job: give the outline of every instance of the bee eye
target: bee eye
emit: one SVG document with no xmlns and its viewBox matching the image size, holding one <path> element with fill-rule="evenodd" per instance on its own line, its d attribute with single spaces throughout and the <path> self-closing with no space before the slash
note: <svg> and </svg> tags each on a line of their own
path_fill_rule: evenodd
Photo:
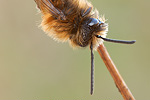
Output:
<svg viewBox="0 0 150 100">
<path fill-rule="evenodd" d="M 87 24 L 90 26 L 95 26 L 96 24 L 96 26 L 102 23 L 101 21 L 95 18 L 91 18 L 90 22 Z"/>
</svg>

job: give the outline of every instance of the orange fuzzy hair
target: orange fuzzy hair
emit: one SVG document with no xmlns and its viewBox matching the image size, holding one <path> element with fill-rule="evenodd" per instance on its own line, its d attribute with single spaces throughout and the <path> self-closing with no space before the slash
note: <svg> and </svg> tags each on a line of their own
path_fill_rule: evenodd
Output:
<svg viewBox="0 0 150 100">
<path fill-rule="evenodd" d="M 51 37 L 56 40 L 64 42 L 68 40 L 73 47 L 79 47 L 78 43 L 82 44 L 82 38 L 79 31 L 81 27 L 82 22 L 85 18 L 89 17 L 98 18 L 98 12 L 96 9 L 94 12 L 92 11 L 93 7 L 87 0 L 35 0 L 36 4 L 37 2 L 37 7 L 40 9 L 42 14 L 43 14 L 42 18 L 42 22 L 41 25 L 43 30 Z M 95 37 L 94 37 L 88 42 L 93 41 L 93 45 L 95 49 L 96 49 L 99 44 L 103 42 L 103 40 L 102 39 L 98 39 Z M 103 32 L 99 33 L 97 33 L 105 37 L 106 37 L 106 31 Z M 101 21 L 105 22 L 105 20 L 104 18 L 100 18 L 102 19 Z"/>
</svg>

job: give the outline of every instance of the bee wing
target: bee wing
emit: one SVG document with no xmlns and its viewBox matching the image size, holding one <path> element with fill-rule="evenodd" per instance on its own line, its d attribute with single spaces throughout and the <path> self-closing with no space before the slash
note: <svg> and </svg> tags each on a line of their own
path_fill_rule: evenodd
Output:
<svg viewBox="0 0 150 100">
<path fill-rule="evenodd" d="M 62 20 L 66 20 L 66 17 L 63 12 L 58 9 L 53 5 L 52 1 L 48 0 L 33 0 L 36 2 L 37 6 L 42 12 L 43 13 L 50 13 L 51 14 L 58 19 Z"/>
</svg>

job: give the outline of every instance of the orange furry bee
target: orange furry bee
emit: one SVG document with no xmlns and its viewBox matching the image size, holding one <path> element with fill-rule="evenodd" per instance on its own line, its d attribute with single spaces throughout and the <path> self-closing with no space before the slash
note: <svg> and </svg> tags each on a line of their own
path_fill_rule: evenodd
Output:
<svg viewBox="0 0 150 100">
<path fill-rule="evenodd" d="M 108 25 L 109 24 L 105 23 L 105 18 L 103 17 L 99 17 L 98 11 L 97 10 L 93 10 L 93 6 L 86 0 L 35 0 L 36 3 L 42 14 L 43 14 L 42 19 L 41 25 L 43 30 L 51 37 L 56 40 L 64 42 L 68 40 L 72 47 L 85 47 L 90 46 L 91 54 L 91 94 L 93 94 L 94 76 L 94 60 L 93 62 L 94 57 L 93 50 L 96 50 L 98 46 L 102 43 L 103 43 L 103 40 L 106 41 L 121 43 L 131 44 L 135 42 L 136 41 L 127 41 L 110 39 L 106 38 L 107 33 L 108 29 Z"/>
</svg>

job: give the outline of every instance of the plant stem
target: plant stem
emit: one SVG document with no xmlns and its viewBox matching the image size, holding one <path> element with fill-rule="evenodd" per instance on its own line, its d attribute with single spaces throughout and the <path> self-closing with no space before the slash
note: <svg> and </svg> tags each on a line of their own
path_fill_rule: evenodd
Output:
<svg viewBox="0 0 150 100">
<path fill-rule="evenodd" d="M 123 97 L 124 99 L 125 100 L 135 100 L 134 96 L 132 94 L 124 81 L 120 74 L 115 65 L 110 57 L 110 56 L 107 51 L 107 50 L 104 45 L 105 44 L 101 44 L 97 49 L 97 50 L 99 53 L 104 62 L 112 77 L 116 85 L 119 90 L 119 91 Z"/>
</svg>

